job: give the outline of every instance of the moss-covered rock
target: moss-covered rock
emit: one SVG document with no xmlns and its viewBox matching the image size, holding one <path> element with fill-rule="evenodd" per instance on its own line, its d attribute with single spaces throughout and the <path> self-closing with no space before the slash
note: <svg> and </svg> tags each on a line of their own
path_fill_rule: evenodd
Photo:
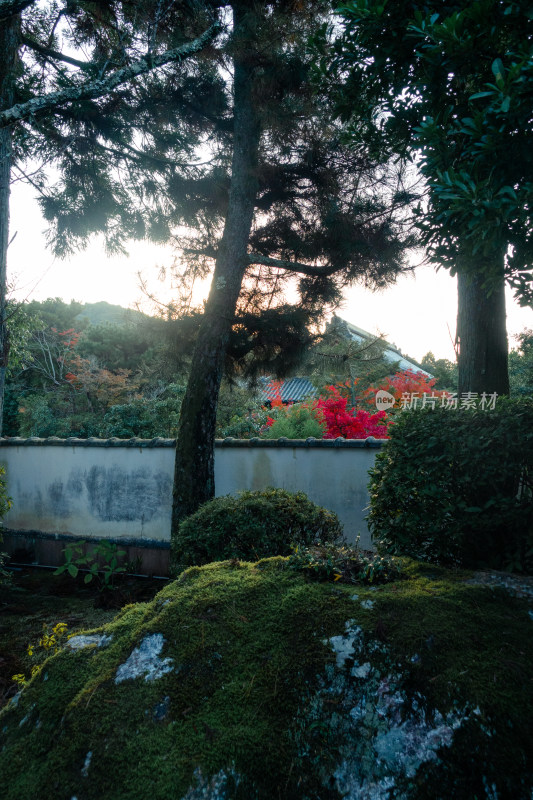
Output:
<svg viewBox="0 0 533 800">
<path fill-rule="evenodd" d="M 533 787 L 533 745 L 530 733 L 533 708 L 533 621 L 528 600 L 514 598 L 502 590 L 468 584 L 467 576 L 410 562 L 406 579 L 374 588 L 311 582 L 287 567 L 287 559 L 277 558 L 250 564 L 224 562 L 186 571 L 148 603 L 125 607 L 106 627 L 71 639 L 67 647 L 44 663 L 42 669 L 0 715 L 2 796 L 6 800 L 167 800 L 303 799 L 476 798 L 531 798 Z"/>
</svg>

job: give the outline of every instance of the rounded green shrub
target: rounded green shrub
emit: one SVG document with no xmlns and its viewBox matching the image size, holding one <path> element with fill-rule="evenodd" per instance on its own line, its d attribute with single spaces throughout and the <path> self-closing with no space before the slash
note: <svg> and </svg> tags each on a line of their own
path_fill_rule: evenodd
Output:
<svg viewBox="0 0 533 800">
<path fill-rule="evenodd" d="M 173 563 L 177 568 L 192 565 L 202 565 L 210 562 L 231 559 L 255 561 L 265 557 L 291 554 L 291 545 L 311 545 L 320 542 L 340 542 L 342 538 L 342 527 L 336 514 L 312 503 L 303 492 L 293 493 L 278 488 L 269 488 L 262 491 L 243 491 L 236 496 L 226 495 L 209 501 L 181 523 L 173 548 Z"/>
<path fill-rule="evenodd" d="M 325 423 L 319 421 L 311 409 L 305 405 L 295 405 L 286 409 L 282 415 L 277 418 L 271 426 L 266 428 L 261 434 L 262 438 L 275 439 L 284 437 L 290 439 L 306 439 L 310 437 L 321 439 L 325 431 Z"/>
<path fill-rule="evenodd" d="M 377 457 L 370 475 L 371 510 L 367 520 L 380 552 L 410 556 L 420 560 L 472 568 L 491 568 L 533 573 L 533 401 L 501 399 L 494 410 L 478 410 L 431 408 L 401 412 L 389 430 L 390 438 Z"/>
</svg>

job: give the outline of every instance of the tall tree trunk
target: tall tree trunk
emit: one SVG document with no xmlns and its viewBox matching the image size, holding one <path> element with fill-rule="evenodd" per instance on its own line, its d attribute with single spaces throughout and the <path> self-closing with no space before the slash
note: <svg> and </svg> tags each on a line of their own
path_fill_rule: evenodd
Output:
<svg viewBox="0 0 533 800">
<path fill-rule="evenodd" d="M 176 536 L 180 521 L 197 509 L 199 505 L 214 496 L 214 446 L 217 404 L 227 347 L 247 262 L 247 251 L 257 192 L 257 167 L 260 127 L 253 100 L 253 77 L 254 69 L 249 25 L 254 13 L 238 6 L 234 11 L 234 138 L 231 182 L 228 208 L 223 235 L 218 252 L 212 283 L 192 361 L 186 393 L 182 404 L 177 441 L 173 495 L 171 539 Z"/>
<path fill-rule="evenodd" d="M 5 378 L 9 355 L 9 334 L 6 322 L 7 263 L 7 253 L 9 241 L 9 214 L 10 180 L 12 153 L 12 136 L 10 127 L 0 129 L 0 435 L 2 434 L 5 384 Z M 19 41 L 19 28 L 20 20 L 16 15 L 0 22 L 0 110 L 9 107 L 13 104 L 13 87 Z"/>
<path fill-rule="evenodd" d="M 483 286 L 482 275 L 488 273 L 481 270 L 474 274 L 470 271 L 458 271 L 458 302 L 457 335 L 459 348 L 458 353 L 458 367 L 459 371 L 458 386 L 459 395 L 468 392 L 509 395 L 508 356 L 508 343 L 506 327 L 505 288 L 505 279 L 502 271 L 501 278 L 489 293 Z"/>
</svg>

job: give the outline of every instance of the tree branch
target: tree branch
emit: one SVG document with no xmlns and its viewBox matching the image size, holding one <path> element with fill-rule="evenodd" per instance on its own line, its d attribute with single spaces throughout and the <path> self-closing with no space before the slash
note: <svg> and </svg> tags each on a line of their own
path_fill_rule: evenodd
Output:
<svg viewBox="0 0 533 800">
<path fill-rule="evenodd" d="M 23 44 L 41 55 L 70 64 L 86 71 L 91 71 L 92 67 L 90 63 L 78 60 L 53 49 L 44 46 L 24 35 L 20 38 Z"/>
<path fill-rule="evenodd" d="M 330 266 L 314 267 L 302 262 L 277 259 L 255 253 L 249 253 L 247 257 L 249 265 L 257 265 L 266 266 L 297 273 L 312 277 L 328 277 L 342 270 L 344 267 L 328 265 Z M 197 255 L 201 255 L 209 258 L 216 259 L 217 255 L 217 250 L 211 246 L 199 249 L 193 248 L 184 248 L 183 252 Z"/>
<path fill-rule="evenodd" d="M 254 264 L 273 267 L 274 268 L 281 269 L 298 273 L 312 277 L 326 277 L 332 275 L 341 270 L 341 267 L 332 265 L 320 267 L 315 267 L 299 262 L 273 258 L 253 253 L 255 254 L 248 254 L 248 261 L 250 265 Z"/>
<path fill-rule="evenodd" d="M 152 57 L 143 57 L 129 66 L 116 71 L 104 79 L 92 81 L 77 87 L 67 88 L 60 91 L 39 97 L 35 97 L 24 103 L 19 104 L 0 112 L 0 129 L 44 111 L 56 108 L 55 107 L 85 99 L 95 99 L 108 93 L 118 86 L 152 70 L 173 61 L 179 61 L 203 49 L 221 29 L 221 25 L 217 22 L 196 39 L 186 44 L 174 49 Z"/>
<path fill-rule="evenodd" d="M 0 0 L 0 22 L 14 15 L 19 13 L 26 8 L 36 2 L 36 0 Z"/>
<path fill-rule="evenodd" d="M 185 162 L 161 156 L 154 155 L 137 149 L 125 142 L 120 142 L 121 147 L 125 148 L 133 155 L 128 155 L 117 149 L 102 145 L 101 143 L 97 143 L 97 146 L 115 155 L 134 160 L 139 164 L 144 159 L 166 166 L 185 168 L 194 168 L 211 163 L 211 159 L 201 162 Z"/>
</svg>

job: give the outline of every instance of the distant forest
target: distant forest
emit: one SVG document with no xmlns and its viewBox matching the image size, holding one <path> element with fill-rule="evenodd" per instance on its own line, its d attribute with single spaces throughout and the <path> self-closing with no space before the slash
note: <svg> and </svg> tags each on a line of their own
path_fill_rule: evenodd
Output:
<svg viewBox="0 0 533 800">
<path fill-rule="evenodd" d="M 111 437 L 128 438 L 175 437 L 197 326 L 197 318 L 193 315 L 187 319 L 151 316 L 104 302 L 87 304 L 55 298 L 16 306 L 12 312 L 12 354 L 6 394 L 5 436 Z M 381 358 L 379 341 L 370 349 L 358 348 L 339 337 L 326 334 L 309 338 L 308 346 L 288 359 L 288 373 L 310 376 L 319 390 L 324 384 L 354 378 L 359 389 L 395 370 L 393 366 Z M 269 353 L 271 361 L 250 370 L 242 359 L 230 359 L 219 402 L 217 432 L 219 436 L 249 434 L 252 414 L 260 409 L 261 375 L 279 376 L 283 355 Z M 510 357 L 513 394 L 533 394 L 533 331 L 524 331 Z M 455 364 L 427 353 L 421 364 L 437 378 L 436 388 L 457 389 L 457 369 Z"/>
</svg>

